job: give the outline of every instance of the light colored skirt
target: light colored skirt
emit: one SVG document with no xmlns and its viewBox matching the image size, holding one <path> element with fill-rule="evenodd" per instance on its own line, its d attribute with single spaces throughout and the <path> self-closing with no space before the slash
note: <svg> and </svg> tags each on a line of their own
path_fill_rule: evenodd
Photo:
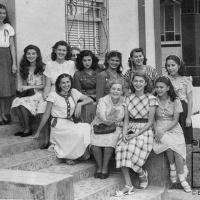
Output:
<svg viewBox="0 0 200 200">
<path fill-rule="evenodd" d="M 84 153 L 87 147 L 90 143 L 90 135 L 91 127 L 89 124 L 85 123 L 74 123 L 73 121 L 66 119 L 57 118 L 57 123 L 55 127 L 51 127 L 50 140 L 50 142 L 53 144 L 49 147 L 50 151 L 52 148 L 55 152 L 58 158 L 75 159 L 81 157 Z"/>
<path fill-rule="evenodd" d="M 168 149 L 170 149 L 177 153 L 183 157 L 183 159 L 186 159 L 186 146 L 184 137 L 183 132 L 181 128 L 180 124 L 177 124 L 174 128 L 169 131 L 165 132 L 163 137 L 161 139 L 161 145 L 160 143 L 156 143 L 154 139 L 154 142 L 153 149 L 156 154 L 159 154 L 167 150 Z M 157 122 L 156 126 L 163 127 L 167 126 L 172 122 L 169 120 L 162 120 L 158 121 Z"/>
</svg>

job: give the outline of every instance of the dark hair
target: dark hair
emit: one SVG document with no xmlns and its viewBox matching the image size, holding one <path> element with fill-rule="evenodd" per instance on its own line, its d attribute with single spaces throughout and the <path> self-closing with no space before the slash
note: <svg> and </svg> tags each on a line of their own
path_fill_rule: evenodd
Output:
<svg viewBox="0 0 200 200">
<path fill-rule="evenodd" d="M 166 59 L 165 66 L 166 70 L 168 73 L 169 74 L 167 67 L 167 62 L 168 60 L 172 60 L 177 64 L 180 66 L 178 70 L 178 74 L 181 76 L 187 75 L 186 74 L 186 70 L 184 62 L 177 56 L 175 55 L 169 55 Z"/>
<path fill-rule="evenodd" d="M 147 61 L 147 59 L 142 48 L 135 48 L 131 50 L 129 59 L 128 60 L 128 64 L 131 69 L 133 65 L 134 67 L 135 65 L 135 63 L 130 59 L 132 58 L 134 53 L 137 52 L 141 52 L 143 54 L 144 58 L 143 65 L 146 65 Z"/>
<path fill-rule="evenodd" d="M 91 56 L 92 60 L 92 62 L 91 69 L 96 70 L 98 66 L 98 63 L 99 59 L 89 50 L 84 50 L 82 51 L 81 51 L 79 55 L 77 57 L 76 62 L 76 66 L 79 71 L 82 71 L 84 68 L 83 62 L 83 58 L 86 56 Z"/>
<path fill-rule="evenodd" d="M 175 92 L 174 88 L 169 78 L 165 76 L 160 76 L 162 77 L 159 77 L 156 79 L 155 84 L 156 86 L 156 83 L 161 82 L 168 86 L 169 87 L 169 91 L 167 91 L 167 95 L 169 96 L 171 101 L 174 102 L 174 101 L 177 97 L 176 93 Z"/>
<path fill-rule="evenodd" d="M 119 52 L 115 50 L 109 52 L 107 52 L 105 56 L 105 59 L 104 64 L 107 70 L 109 66 L 108 60 L 112 57 L 118 57 L 120 61 L 119 67 L 118 65 L 116 72 L 117 70 L 117 73 L 121 74 L 122 72 L 122 54 Z"/>
<path fill-rule="evenodd" d="M 71 58 L 71 48 L 69 44 L 67 42 L 63 41 L 59 41 L 57 42 L 56 42 L 52 48 L 51 58 L 54 62 L 57 58 L 57 56 L 55 52 L 59 45 L 60 46 L 65 46 L 67 51 L 67 53 L 65 57 L 65 60 L 70 60 Z"/>
<path fill-rule="evenodd" d="M 147 84 L 146 85 L 144 88 L 144 93 L 151 93 L 153 91 L 152 84 L 151 85 L 150 80 L 146 74 L 142 72 L 135 72 L 133 76 L 133 79 L 132 80 L 133 82 L 136 76 L 141 77 L 144 79 Z M 135 91 L 134 87 L 135 86 L 131 87 L 132 92 L 135 93 Z"/>
<path fill-rule="evenodd" d="M 10 24 L 10 21 L 8 15 L 7 9 L 5 5 L 1 4 L 0 5 L 0 9 L 4 9 L 6 12 L 6 17 L 3 22 L 5 25 L 6 23 Z"/>
<path fill-rule="evenodd" d="M 28 51 L 32 49 L 36 51 L 37 55 L 36 62 L 36 68 L 34 72 L 34 74 L 41 74 L 44 70 L 44 68 L 45 64 L 43 63 L 41 54 L 40 50 L 37 46 L 33 45 L 27 45 L 29 46 L 25 47 L 23 56 L 20 62 L 20 74 L 23 80 L 26 80 L 28 78 L 30 62 L 27 59 L 26 55 Z"/>
<path fill-rule="evenodd" d="M 62 79 L 67 77 L 67 79 L 68 77 L 71 82 L 71 87 L 69 92 L 70 94 L 73 82 L 73 79 L 71 75 L 64 73 L 60 75 L 59 75 L 57 79 L 56 78 L 55 86 L 56 92 L 59 93 L 61 92 L 60 83 Z"/>
</svg>

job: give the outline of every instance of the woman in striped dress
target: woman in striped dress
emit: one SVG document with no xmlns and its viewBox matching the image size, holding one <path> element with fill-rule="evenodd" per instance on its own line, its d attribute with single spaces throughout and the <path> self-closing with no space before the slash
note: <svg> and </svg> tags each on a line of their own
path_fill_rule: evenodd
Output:
<svg viewBox="0 0 200 200">
<path fill-rule="evenodd" d="M 116 167 L 121 168 L 125 181 L 125 188 L 121 191 L 117 191 L 116 194 L 118 196 L 122 196 L 133 192 L 133 187 L 129 172 L 129 168 L 139 174 L 140 184 L 140 189 L 145 189 L 148 185 L 148 175 L 147 171 L 142 168 L 146 161 L 153 147 L 153 136 L 154 138 L 152 127 L 156 107 L 158 104 L 156 97 L 150 94 L 151 88 L 147 76 L 143 73 L 136 72 L 133 78 L 133 86 L 134 90 L 132 92 L 126 99 L 126 104 L 127 108 L 125 113 L 125 117 L 122 135 L 121 136 L 116 147 Z"/>
<path fill-rule="evenodd" d="M 145 73 L 150 80 L 150 82 L 153 86 L 158 75 L 157 74 L 156 68 L 149 65 L 147 65 L 147 60 L 144 53 L 142 48 L 135 48 L 130 52 L 130 56 L 128 62 L 130 70 L 129 68 L 123 77 L 126 83 L 127 90 L 128 89 L 133 89 L 132 83 L 134 74 L 137 72 L 141 72 Z"/>
</svg>

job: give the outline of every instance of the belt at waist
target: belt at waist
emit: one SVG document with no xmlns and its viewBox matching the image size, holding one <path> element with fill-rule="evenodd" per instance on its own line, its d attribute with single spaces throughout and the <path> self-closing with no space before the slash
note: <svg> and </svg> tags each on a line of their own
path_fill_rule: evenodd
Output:
<svg viewBox="0 0 200 200">
<path fill-rule="evenodd" d="M 140 123 L 144 123 L 148 122 L 148 119 L 142 118 L 136 118 L 134 119 L 130 118 L 129 121 L 132 122 Z"/>
<path fill-rule="evenodd" d="M 57 123 L 57 120 L 58 118 L 63 119 L 67 119 L 72 121 L 74 120 L 70 117 L 71 118 L 67 118 L 55 117 L 51 117 L 52 123 L 51 122 L 51 127 L 55 127 Z"/>
</svg>

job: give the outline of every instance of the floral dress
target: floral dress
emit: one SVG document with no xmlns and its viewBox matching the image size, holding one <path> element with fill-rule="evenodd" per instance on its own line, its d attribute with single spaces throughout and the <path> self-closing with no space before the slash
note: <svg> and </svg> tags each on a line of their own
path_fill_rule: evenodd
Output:
<svg viewBox="0 0 200 200">
<path fill-rule="evenodd" d="M 124 167 L 132 168 L 136 173 L 140 173 L 142 171 L 142 167 L 145 163 L 153 147 L 153 138 L 154 136 L 153 131 L 151 126 L 149 129 L 144 132 L 140 135 L 131 139 L 125 143 L 122 139 L 122 134 L 121 137 L 120 137 L 116 147 L 116 166 L 117 168 Z M 145 94 L 141 96 L 137 96 L 134 94 L 132 94 L 128 97 L 126 97 L 126 103 L 129 115 L 129 119 L 128 132 L 130 129 L 134 133 L 136 133 L 145 126 L 148 120 L 149 111 L 150 107 L 153 107 L 158 105 L 157 98 L 154 96 L 149 94 Z M 137 119 L 141 119 L 141 122 L 135 122 L 133 121 Z"/>
<path fill-rule="evenodd" d="M 156 143 L 154 140 L 154 144 L 153 148 L 154 152 L 158 154 L 170 149 L 176 152 L 184 158 L 182 159 L 186 159 L 186 148 L 185 141 L 182 128 L 181 127 L 179 123 L 177 125 L 170 130 L 165 132 L 162 138 L 161 139 L 161 143 Z M 159 105 L 156 110 L 155 121 L 157 130 L 158 129 L 162 129 L 168 126 L 173 120 L 174 113 L 180 113 L 183 111 L 181 103 L 179 99 L 178 99 L 173 102 L 169 99 L 165 105 L 161 105 L 159 101 Z"/>
<path fill-rule="evenodd" d="M 109 94 L 104 97 L 99 99 L 99 101 L 97 107 L 96 116 L 93 122 L 92 123 L 91 142 L 92 145 L 103 147 L 111 147 L 115 148 L 116 144 L 117 144 L 118 138 L 122 130 L 122 122 L 124 118 L 124 108 L 125 106 L 124 97 L 121 97 L 118 103 L 114 105 Z M 93 125 L 103 123 L 108 125 L 111 123 L 108 118 L 109 117 L 110 117 L 115 120 L 117 127 L 115 132 L 103 135 L 98 135 L 94 134 L 93 127 Z"/>
<path fill-rule="evenodd" d="M 170 80 L 171 80 L 172 84 L 174 87 L 176 93 L 180 99 L 182 104 L 183 111 L 180 115 L 179 120 L 179 122 L 183 130 L 184 135 L 186 143 L 187 144 L 191 144 L 192 142 L 193 137 L 193 133 L 192 126 L 188 127 L 186 127 L 186 120 L 188 112 L 188 104 L 187 95 L 192 92 L 192 78 L 190 77 L 183 76 L 173 77 L 169 76 Z"/>
<path fill-rule="evenodd" d="M 24 97 L 18 98 L 20 97 L 17 97 L 13 100 L 11 108 L 14 108 L 19 106 L 23 106 L 27 109 L 29 110 L 32 115 L 36 115 L 38 112 L 38 108 L 41 102 L 43 102 L 42 91 L 41 89 L 34 89 L 35 93 L 33 96 Z M 42 74 L 38 74 L 30 73 L 30 71 L 27 80 L 27 85 L 30 86 L 39 86 L 43 84 L 43 78 L 44 78 Z"/>
</svg>

